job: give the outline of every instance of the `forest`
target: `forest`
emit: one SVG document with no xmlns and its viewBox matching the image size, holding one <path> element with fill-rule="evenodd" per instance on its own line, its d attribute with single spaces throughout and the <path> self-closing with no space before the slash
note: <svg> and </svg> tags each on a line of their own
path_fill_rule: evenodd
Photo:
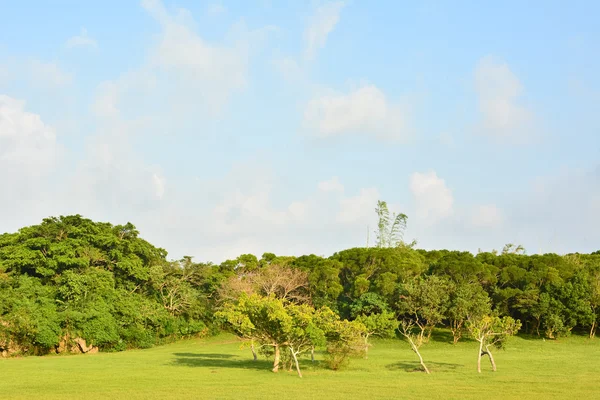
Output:
<svg viewBox="0 0 600 400">
<path fill-rule="evenodd" d="M 220 334 L 224 329 L 237 335 L 248 347 L 249 356 L 267 355 L 273 362 L 273 370 L 293 366 L 302 377 L 297 357 L 325 348 L 328 367 L 340 369 L 352 356 L 367 357 L 372 336 L 403 338 L 420 360 L 424 372 L 429 372 L 419 353 L 420 346 L 428 342 L 434 328 L 446 328 L 455 344 L 467 336 L 479 342 L 479 370 L 482 356 L 488 355 L 495 370 L 491 349 L 503 346 L 504 340 L 517 332 L 553 341 L 572 334 L 594 337 L 600 315 L 600 253 L 527 255 L 521 246 L 509 244 L 499 251 L 473 253 L 447 250 L 426 251 L 402 240 L 408 216 L 389 214 L 386 203 L 380 200 L 376 209 L 379 220 L 376 245 L 339 251 L 329 257 L 307 255 L 296 257 L 265 253 L 258 257 L 249 253 L 218 264 L 198 262 L 189 257 L 169 262 L 166 251 L 144 240 L 133 224 L 117 225 L 95 221 L 76 215 L 47 218 L 37 225 L 0 235 L 0 351 L 4 357 L 69 352 L 110 352 L 149 347 L 186 338 Z"/>
</svg>

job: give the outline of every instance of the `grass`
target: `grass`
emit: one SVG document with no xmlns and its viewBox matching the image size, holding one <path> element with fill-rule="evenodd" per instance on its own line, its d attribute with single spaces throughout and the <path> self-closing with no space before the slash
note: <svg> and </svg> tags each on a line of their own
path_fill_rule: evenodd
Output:
<svg viewBox="0 0 600 400">
<path fill-rule="evenodd" d="M 476 342 L 462 340 L 457 346 L 447 343 L 445 332 L 437 332 L 438 340 L 422 346 L 422 354 L 432 374 L 428 376 L 418 370 L 418 362 L 406 342 L 399 340 L 376 341 L 369 353 L 369 359 L 354 359 L 346 370 L 336 372 L 328 370 L 318 363 L 313 364 L 307 359 L 302 360 L 304 379 L 300 379 L 292 372 L 270 373 L 270 361 L 263 359 L 253 363 L 249 349 L 240 350 L 240 344 L 228 335 L 205 339 L 189 340 L 150 349 L 88 355 L 34 357 L 0 360 L 0 398 L 15 399 L 45 398 L 50 399 L 86 398 L 137 399 L 195 398 L 200 399 L 273 399 L 278 398 L 301 399 L 401 399 L 405 398 L 452 399 L 484 398 L 488 399 L 533 398 L 555 399 L 574 398 L 592 398 L 597 396 L 600 379 L 600 340 L 575 337 L 553 341 L 519 337 L 511 340 L 506 351 L 496 351 L 495 356 L 499 371 L 492 373 L 487 359 L 483 360 L 484 372 L 476 373 Z"/>
</svg>

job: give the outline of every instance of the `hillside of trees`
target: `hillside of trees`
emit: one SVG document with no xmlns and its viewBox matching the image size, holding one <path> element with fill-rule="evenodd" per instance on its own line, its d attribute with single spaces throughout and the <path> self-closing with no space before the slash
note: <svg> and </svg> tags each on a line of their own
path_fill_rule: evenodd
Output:
<svg viewBox="0 0 600 400">
<path fill-rule="evenodd" d="M 226 328 L 247 339 L 253 353 L 278 351 L 277 338 L 259 339 L 261 318 L 277 314 L 278 332 L 285 336 L 281 343 L 298 345 L 281 356 L 283 362 L 293 362 L 297 355 L 313 352 L 316 344 L 338 349 L 330 352 L 332 365 L 343 362 L 351 347 L 360 346 L 344 338 L 359 335 L 367 351 L 369 335 L 402 336 L 417 347 L 426 342 L 435 327 L 449 327 L 456 342 L 466 335 L 477 338 L 472 316 L 479 315 L 481 323 L 512 324 L 507 333 L 519 328 L 522 333 L 553 339 L 574 333 L 594 336 L 600 315 L 600 253 L 526 255 L 520 246 L 507 245 L 499 252 L 424 251 L 402 241 L 401 234 L 406 224 L 406 215 L 390 216 L 384 202 L 378 205 L 379 226 L 377 246 L 369 248 L 354 248 L 340 251 L 327 258 L 311 255 L 295 257 L 266 253 L 259 257 L 248 253 L 219 264 L 196 262 L 190 257 L 168 262 L 166 251 L 145 241 L 132 224 L 118 225 L 91 221 L 78 215 L 44 219 L 41 224 L 0 235 L 0 351 L 4 356 L 69 352 L 119 351 L 134 348 L 144 348 L 186 337 L 215 334 Z"/>
</svg>

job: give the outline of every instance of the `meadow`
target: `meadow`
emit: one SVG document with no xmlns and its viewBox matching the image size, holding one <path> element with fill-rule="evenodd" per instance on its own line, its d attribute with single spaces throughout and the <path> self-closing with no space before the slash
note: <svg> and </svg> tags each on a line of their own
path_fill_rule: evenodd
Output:
<svg viewBox="0 0 600 400">
<path fill-rule="evenodd" d="M 328 370 L 319 361 L 323 356 L 318 352 L 315 364 L 306 358 L 302 359 L 304 378 L 300 380 L 294 372 L 283 371 L 277 374 L 270 372 L 271 362 L 262 357 L 255 363 L 249 350 L 240 348 L 240 342 L 232 335 L 223 335 L 202 339 L 191 339 L 149 349 L 97 354 L 31 357 L 0 360 L 0 398 L 13 399 L 41 398 L 45 399 L 100 398 L 122 399 L 183 398 L 214 399 L 272 399 L 276 398 L 329 399 L 361 398 L 366 399 L 431 398 L 458 399 L 483 398 L 490 399 L 533 398 L 556 399 L 597 397 L 600 380 L 600 340 L 574 336 L 553 341 L 524 336 L 512 338 L 505 349 L 494 352 L 499 371 L 492 373 L 486 358 L 482 374 L 476 372 L 477 342 L 464 340 L 453 346 L 447 331 L 437 331 L 433 340 L 421 348 L 423 356 L 432 373 L 427 375 L 419 371 L 416 358 L 405 341 L 395 339 L 375 341 L 367 359 L 353 359 L 346 369 L 339 371 Z"/>
</svg>

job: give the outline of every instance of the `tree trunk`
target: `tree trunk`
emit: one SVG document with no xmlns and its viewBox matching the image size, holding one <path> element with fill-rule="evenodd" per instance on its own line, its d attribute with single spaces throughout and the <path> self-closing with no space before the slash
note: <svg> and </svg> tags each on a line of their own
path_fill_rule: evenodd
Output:
<svg viewBox="0 0 600 400">
<path fill-rule="evenodd" d="M 279 345 L 275 345 L 275 350 L 273 367 L 272 371 L 276 373 L 277 373 L 279 369 L 280 359 L 280 350 Z"/>
<path fill-rule="evenodd" d="M 368 338 L 368 333 L 365 337 L 365 357 L 363 358 L 368 359 L 368 351 L 369 347 Z"/>
<path fill-rule="evenodd" d="M 490 360 L 490 364 L 491 362 L 493 372 L 496 372 L 496 365 L 492 354 L 490 350 L 489 351 L 489 346 L 486 346 L 486 352 Z"/>
<path fill-rule="evenodd" d="M 251 343 L 251 349 L 253 356 L 253 360 L 256 361 L 257 361 L 257 354 L 255 348 L 253 340 Z"/>
<path fill-rule="evenodd" d="M 412 349 L 417 355 L 419 357 L 420 363 L 424 370 L 427 374 L 431 374 L 430 373 L 428 369 L 424 363 L 423 359 L 419 351 L 418 350 L 417 346 L 416 346 L 411 338 L 408 338 L 409 341 L 411 345 Z"/>
<path fill-rule="evenodd" d="M 301 372 L 300 369 L 298 360 L 295 352 L 290 348 L 290 351 L 294 360 L 297 372 L 299 377 L 301 378 L 303 377 Z"/>
<path fill-rule="evenodd" d="M 481 360 L 483 348 L 483 340 L 479 340 L 478 358 L 477 367 L 478 373 L 481 373 Z"/>
<path fill-rule="evenodd" d="M 430 340 L 432 333 L 434 327 L 430 327 L 428 328 L 427 337 L 425 343 L 428 343 Z"/>
<path fill-rule="evenodd" d="M 595 337 L 596 329 L 596 321 L 594 321 L 591 327 L 589 336 L 590 338 L 591 339 Z"/>
<path fill-rule="evenodd" d="M 314 347 L 315 346 L 311 347 L 311 362 L 315 363 L 313 362 L 315 362 L 314 351 Z"/>
<path fill-rule="evenodd" d="M 457 322 L 453 322 L 451 326 L 451 331 L 453 335 L 453 344 L 456 345 L 460 339 L 462 335 L 462 327 Z"/>
</svg>

